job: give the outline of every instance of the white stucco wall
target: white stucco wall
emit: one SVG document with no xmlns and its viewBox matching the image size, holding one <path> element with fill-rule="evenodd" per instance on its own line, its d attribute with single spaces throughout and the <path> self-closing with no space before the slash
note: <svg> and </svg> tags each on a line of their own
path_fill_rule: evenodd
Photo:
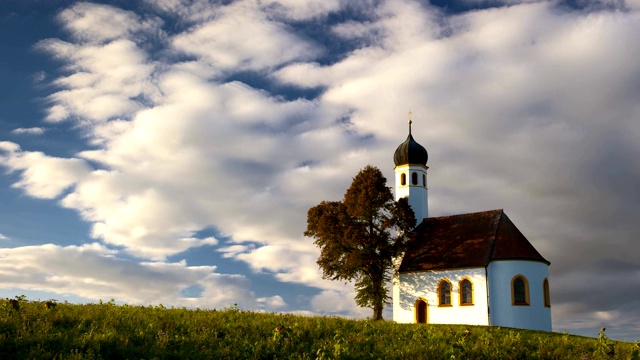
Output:
<svg viewBox="0 0 640 360">
<path fill-rule="evenodd" d="M 416 226 L 425 218 L 428 217 L 428 186 L 427 167 L 419 165 L 402 165 L 395 168 L 395 199 L 397 200 L 403 197 L 408 197 L 411 207 L 414 212 L 417 221 Z M 418 179 L 418 185 L 412 185 L 412 173 L 417 173 Z M 401 186 L 401 176 L 404 172 L 406 176 L 406 184 Z M 423 174 L 425 178 L 425 182 L 423 187 Z"/>
<path fill-rule="evenodd" d="M 548 277 L 548 265 L 540 262 L 526 261 L 494 261 L 489 264 L 487 271 L 489 287 L 490 319 L 491 325 L 549 331 L 552 331 L 551 312 L 550 308 L 544 306 L 543 280 Z M 518 274 L 525 276 L 529 285 L 529 306 L 516 306 L 512 305 L 511 286 L 511 281 Z"/>
<path fill-rule="evenodd" d="M 428 306 L 427 323 L 488 325 L 487 285 L 484 267 L 463 269 L 400 274 L 399 280 L 394 278 L 393 295 L 393 320 L 402 323 L 415 323 L 415 302 L 420 298 L 426 299 Z M 438 307 L 437 289 L 439 282 L 443 279 L 449 280 L 452 286 L 451 298 L 452 306 L 444 307 Z M 473 284 L 473 305 L 460 306 L 459 283 L 463 278 L 468 278 Z"/>
</svg>

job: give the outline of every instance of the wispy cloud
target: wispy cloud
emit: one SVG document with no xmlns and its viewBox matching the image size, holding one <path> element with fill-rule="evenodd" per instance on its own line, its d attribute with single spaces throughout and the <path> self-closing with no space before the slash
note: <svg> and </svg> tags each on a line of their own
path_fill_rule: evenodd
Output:
<svg viewBox="0 0 640 360">
<path fill-rule="evenodd" d="M 30 128 L 17 128 L 13 130 L 12 131 L 13 134 L 17 134 L 22 135 L 22 134 L 33 135 L 43 135 L 46 131 L 46 129 L 41 127 L 32 127 Z"/>
<path fill-rule="evenodd" d="M 257 307 L 258 304 L 248 289 L 249 282 L 245 277 L 238 275 L 225 275 L 216 273 L 216 266 L 188 266 L 183 262 L 174 263 L 158 262 L 141 262 L 119 259 L 116 251 L 95 243 L 78 246 L 60 246 L 49 244 L 38 246 L 28 246 L 11 249 L 0 248 L 0 255 L 3 259 L 0 269 L 5 275 L 0 281 L 0 287 L 19 287 L 24 289 L 74 294 L 91 299 L 115 297 L 124 302 L 141 304 L 152 303 L 160 303 L 177 306 L 210 307 L 208 308 L 222 307 L 237 303 L 244 307 Z M 195 285 L 204 289 L 199 297 L 184 298 L 181 291 Z"/>
</svg>

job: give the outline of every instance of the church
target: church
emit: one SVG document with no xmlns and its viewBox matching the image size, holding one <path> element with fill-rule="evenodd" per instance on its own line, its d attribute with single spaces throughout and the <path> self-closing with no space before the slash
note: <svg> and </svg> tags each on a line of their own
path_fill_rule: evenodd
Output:
<svg viewBox="0 0 640 360">
<path fill-rule="evenodd" d="M 549 262 L 540 254 L 510 220 L 502 209 L 439 217 L 429 217 L 428 203 L 427 166 L 428 154 L 425 148 L 412 138 L 410 119 L 408 137 L 396 150 L 394 156 L 395 170 L 395 192 L 396 200 L 407 196 L 417 219 L 417 226 L 411 234 L 404 254 L 396 260 L 396 269 L 393 279 L 393 320 L 400 323 L 420 323 L 487 325 L 552 331 L 548 275 Z"/>
</svg>

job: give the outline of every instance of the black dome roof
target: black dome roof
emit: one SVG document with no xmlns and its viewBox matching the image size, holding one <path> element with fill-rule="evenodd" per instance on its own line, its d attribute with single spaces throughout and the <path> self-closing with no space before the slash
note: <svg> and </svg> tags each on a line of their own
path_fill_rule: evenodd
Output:
<svg viewBox="0 0 640 360">
<path fill-rule="evenodd" d="M 413 164 L 426 165 L 428 158 L 428 154 L 426 149 L 421 145 L 414 140 L 411 134 L 411 129 L 406 140 L 401 144 L 397 148 L 394 154 L 394 162 L 396 166 L 404 165 L 409 164 Z"/>
</svg>

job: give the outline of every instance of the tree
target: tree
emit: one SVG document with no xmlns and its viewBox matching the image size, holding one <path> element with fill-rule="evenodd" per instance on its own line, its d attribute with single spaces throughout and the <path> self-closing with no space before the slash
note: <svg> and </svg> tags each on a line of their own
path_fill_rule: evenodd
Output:
<svg viewBox="0 0 640 360">
<path fill-rule="evenodd" d="M 416 223 L 415 216 L 406 197 L 394 202 L 391 189 L 386 186 L 386 179 L 378 168 L 369 165 L 360 171 L 354 178 L 342 201 L 324 201 L 308 210 L 307 228 L 304 235 L 315 239 L 314 243 L 320 248 L 321 253 L 317 263 L 323 271 L 323 279 L 355 281 L 356 295 L 356 304 L 373 309 L 373 319 L 378 320 L 382 319 L 382 311 L 385 303 L 389 303 L 390 298 L 386 285 L 389 280 L 394 258 L 405 250 L 406 236 Z"/>
</svg>

